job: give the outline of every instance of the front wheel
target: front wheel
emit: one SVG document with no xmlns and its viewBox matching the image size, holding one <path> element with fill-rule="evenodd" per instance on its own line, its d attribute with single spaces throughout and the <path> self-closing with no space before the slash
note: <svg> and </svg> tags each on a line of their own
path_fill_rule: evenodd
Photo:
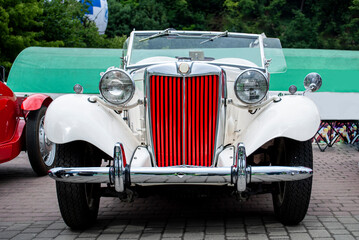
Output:
<svg viewBox="0 0 359 240">
<path fill-rule="evenodd" d="M 92 184 L 76 183 L 60 182 L 56 182 L 57 195 L 60 211 L 64 221 L 67 225 L 73 229 L 84 229 L 96 222 L 99 208 L 100 198 L 100 183 Z M 78 141 L 65 144 L 58 145 L 56 164 L 59 167 L 96 167 L 101 165 L 101 159 L 96 153 L 96 149 L 91 145 L 87 143 Z"/>
<path fill-rule="evenodd" d="M 32 111 L 29 113 L 26 125 L 26 146 L 30 163 L 35 173 L 40 176 L 46 175 L 49 169 L 51 169 L 54 165 L 55 158 L 56 152 L 56 145 L 49 140 L 46 136 L 44 129 L 44 120 L 47 107 L 43 106 L 38 110 Z"/>
<path fill-rule="evenodd" d="M 274 211 L 276 216 L 279 221 L 285 225 L 295 225 L 301 222 L 304 218 L 307 212 L 311 196 L 312 182 L 312 177 L 306 179 L 297 181 L 273 183 L 274 187 L 273 194 L 272 192 Z M 311 141 L 310 140 L 303 142 L 285 138 L 284 138 L 277 141 L 275 155 L 275 160 L 272 165 L 291 166 L 302 166 L 310 168 L 313 168 L 313 158 Z"/>
</svg>

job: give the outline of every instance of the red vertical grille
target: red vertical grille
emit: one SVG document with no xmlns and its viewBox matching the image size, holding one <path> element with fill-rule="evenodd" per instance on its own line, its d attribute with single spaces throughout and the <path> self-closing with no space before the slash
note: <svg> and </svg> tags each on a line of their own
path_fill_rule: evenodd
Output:
<svg viewBox="0 0 359 240">
<path fill-rule="evenodd" d="M 211 166 L 214 154 L 215 137 L 218 109 L 219 78 L 215 75 L 211 76 L 182 77 L 150 76 L 150 116 L 152 127 L 152 133 L 154 153 L 157 164 L 160 167 L 182 165 Z"/>
</svg>

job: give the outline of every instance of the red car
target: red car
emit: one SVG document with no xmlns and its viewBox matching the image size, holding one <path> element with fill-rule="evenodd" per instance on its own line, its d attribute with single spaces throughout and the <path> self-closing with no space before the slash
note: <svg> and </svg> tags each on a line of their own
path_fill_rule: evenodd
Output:
<svg viewBox="0 0 359 240">
<path fill-rule="evenodd" d="M 35 173 L 40 176 L 47 174 L 47 172 L 54 164 L 56 146 L 47 139 L 44 130 L 44 116 L 48 106 L 53 101 L 50 97 L 44 94 L 34 94 L 27 97 L 17 97 L 10 88 L 5 85 L 4 80 L 4 68 L 1 66 L 0 97 L 0 164 L 14 159 L 23 150 L 27 151 L 30 163 Z"/>
</svg>

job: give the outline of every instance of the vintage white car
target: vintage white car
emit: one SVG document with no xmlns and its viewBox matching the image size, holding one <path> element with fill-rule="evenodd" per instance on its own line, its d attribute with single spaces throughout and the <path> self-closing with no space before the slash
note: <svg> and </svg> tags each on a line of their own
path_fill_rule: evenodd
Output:
<svg viewBox="0 0 359 240">
<path fill-rule="evenodd" d="M 273 196 L 274 212 L 280 222 L 289 225 L 300 223 L 306 215 L 311 195 L 313 161 L 311 139 L 317 131 L 320 121 L 319 113 L 314 103 L 302 94 L 295 93 L 297 87 L 291 86 L 287 96 L 271 96 L 269 92 L 270 73 L 284 72 L 286 67 L 279 39 L 268 38 L 264 35 L 221 32 L 177 31 L 172 28 L 161 31 L 133 31 L 125 44 L 123 66 L 108 68 L 101 76 L 99 87 L 100 95 L 82 95 L 83 86 L 75 85 L 75 93 L 61 96 L 50 105 L 45 118 L 45 130 L 49 139 L 57 145 L 57 167 L 49 171 L 49 176 L 56 180 L 57 193 L 61 214 L 66 224 L 72 228 L 84 228 L 96 222 L 101 196 L 115 196 L 128 201 L 139 195 L 141 190 L 155 186 L 196 186 L 200 187 L 221 186 L 227 189 L 240 199 L 246 199 L 253 194 L 270 192 Z M 315 91 L 322 85 L 319 74 L 311 73 L 303 80 L 307 91 Z"/>
</svg>

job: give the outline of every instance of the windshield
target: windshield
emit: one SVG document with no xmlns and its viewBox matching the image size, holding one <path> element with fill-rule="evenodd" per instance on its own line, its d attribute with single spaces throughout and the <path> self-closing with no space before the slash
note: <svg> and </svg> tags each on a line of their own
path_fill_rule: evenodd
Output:
<svg viewBox="0 0 359 240">
<path fill-rule="evenodd" d="M 228 34 L 215 38 L 217 34 L 199 33 L 180 33 L 172 32 L 168 34 L 154 36 L 155 32 L 150 32 L 148 33 L 135 33 L 134 36 L 129 65 L 138 64 L 144 59 L 152 57 L 168 57 L 176 59 L 181 58 L 187 58 L 191 60 L 207 61 L 211 61 L 226 58 L 239 58 L 244 59 L 253 63 L 258 67 L 262 67 L 262 63 L 261 52 L 258 37 L 257 35 L 248 35 L 250 36 Z"/>
<path fill-rule="evenodd" d="M 270 73 L 282 73 L 286 72 L 287 69 L 286 62 L 281 45 L 280 40 L 275 38 L 265 38 L 263 39 L 264 49 L 264 53 L 267 60 L 271 60 L 269 65 L 268 70 Z"/>
<path fill-rule="evenodd" d="M 286 67 L 285 61 L 279 39 L 272 39 L 253 34 L 245 34 L 224 32 L 220 33 L 202 32 L 189 32 L 171 31 L 167 29 L 161 32 L 134 32 L 127 65 L 144 65 L 162 62 L 175 61 L 182 59 L 194 61 L 206 61 L 218 64 L 228 64 L 264 68 L 265 59 L 271 59 L 269 66 L 269 72 L 273 73 L 285 71 Z"/>
</svg>

